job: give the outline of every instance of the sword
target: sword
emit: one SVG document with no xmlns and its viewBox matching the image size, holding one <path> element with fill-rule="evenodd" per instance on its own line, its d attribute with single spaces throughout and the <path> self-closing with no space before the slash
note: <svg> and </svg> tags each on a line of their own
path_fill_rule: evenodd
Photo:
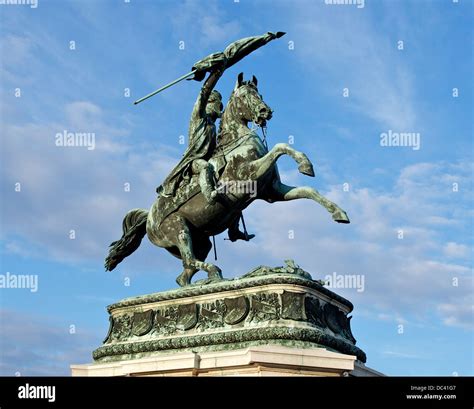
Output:
<svg viewBox="0 0 474 409">
<path fill-rule="evenodd" d="M 138 104 L 155 95 L 170 87 L 179 82 L 192 76 L 196 73 L 197 70 L 194 70 L 190 72 L 167 84 L 147 95 L 139 99 L 134 102 L 134 105 Z"/>
</svg>

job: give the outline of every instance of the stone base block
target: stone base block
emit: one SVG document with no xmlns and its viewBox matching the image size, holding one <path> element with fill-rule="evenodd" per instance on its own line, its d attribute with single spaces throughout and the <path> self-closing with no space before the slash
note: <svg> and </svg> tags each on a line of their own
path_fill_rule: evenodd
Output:
<svg viewBox="0 0 474 409">
<path fill-rule="evenodd" d="M 217 351 L 198 353 L 193 352 L 170 354 L 160 354 L 146 358 L 105 363 L 98 363 L 87 365 L 71 365 L 72 376 L 341 376 L 349 374 L 354 368 L 355 356 L 341 354 L 321 348 L 303 349 L 284 347 L 277 345 L 268 345 L 228 351 Z"/>
</svg>

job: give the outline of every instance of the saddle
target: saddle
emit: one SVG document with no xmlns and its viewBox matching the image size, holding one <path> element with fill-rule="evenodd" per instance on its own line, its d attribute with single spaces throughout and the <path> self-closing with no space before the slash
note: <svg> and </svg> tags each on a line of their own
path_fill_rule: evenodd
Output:
<svg viewBox="0 0 474 409">
<path fill-rule="evenodd" d="M 201 192 L 201 189 L 199 184 L 197 175 L 193 175 L 189 180 L 183 179 L 173 195 L 165 195 L 159 188 L 157 189 L 158 197 L 158 213 L 160 217 L 157 221 L 158 225 L 171 214 L 175 212 L 188 201 Z M 259 139 L 259 135 L 252 131 L 244 137 L 224 145 L 220 145 L 218 144 L 214 153 L 211 158 L 217 179 L 221 176 L 227 164 L 226 156 L 230 154 L 235 149 L 242 145 L 249 139 L 255 137 Z"/>
</svg>

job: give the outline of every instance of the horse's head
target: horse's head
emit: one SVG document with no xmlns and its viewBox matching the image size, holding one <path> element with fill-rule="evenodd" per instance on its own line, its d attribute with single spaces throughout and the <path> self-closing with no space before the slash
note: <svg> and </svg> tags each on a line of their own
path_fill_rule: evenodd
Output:
<svg viewBox="0 0 474 409">
<path fill-rule="evenodd" d="M 271 119 L 273 112 L 268 105 L 264 102 L 262 97 L 259 93 L 257 86 L 258 82 L 254 75 L 250 81 L 243 81 L 243 73 L 239 73 L 236 84 L 231 96 L 228 107 L 225 110 L 230 109 L 232 116 L 236 119 L 246 123 L 249 122 L 253 122 L 260 126 L 265 126 L 267 121 Z"/>
</svg>

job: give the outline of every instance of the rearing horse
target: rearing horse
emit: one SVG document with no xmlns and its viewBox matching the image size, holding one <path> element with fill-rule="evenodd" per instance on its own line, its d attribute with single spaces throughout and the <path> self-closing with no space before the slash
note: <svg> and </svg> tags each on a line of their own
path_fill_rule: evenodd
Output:
<svg viewBox="0 0 474 409">
<path fill-rule="evenodd" d="M 257 134 L 248 127 L 249 122 L 253 122 L 260 126 L 265 126 L 272 116 L 272 111 L 258 92 L 256 77 L 249 81 L 243 81 L 243 73 L 240 73 L 222 118 L 219 133 L 219 142 L 210 162 L 216 171 L 221 188 L 216 204 L 209 204 L 199 190 L 192 193 L 186 201 L 168 214 L 162 211 L 172 198 L 159 196 L 149 211 L 141 209 L 135 209 L 128 212 L 123 221 L 123 235 L 121 239 L 112 243 L 105 265 L 107 270 L 111 270 L 126 257 L 135 251 L 146 233 L 152 243 L 167 250 L 172 254 L 182 260 L 184 269 L 176 281 L 181 287 L 190 284 L 193 276 L 199 270 L 207 271 L 209 279 L 222 279 L 220 267 L 204 261 L 212 248 L 210 236 L 220 234 L 235 224 L 242 211 L 258 198 L 270 203 L 300 199 L 312 199 L 327 209 L 337 223 L 350 223 L 346 213 L 339 206 L 325 198 L 317 191 L 310 187 L 293 187 L 281 183 L 276 162 L 281 155 L 288 155 L 294 159 L 301 173 L 314 177 L 313 165 L 305 154 L 294 149 L 285 143 L 278 143 L 269 151 Z M 248 188 L 250 182 L 256 191 Z M 182 191 L 190 191 L 183 186 Z"/>
</svg>

